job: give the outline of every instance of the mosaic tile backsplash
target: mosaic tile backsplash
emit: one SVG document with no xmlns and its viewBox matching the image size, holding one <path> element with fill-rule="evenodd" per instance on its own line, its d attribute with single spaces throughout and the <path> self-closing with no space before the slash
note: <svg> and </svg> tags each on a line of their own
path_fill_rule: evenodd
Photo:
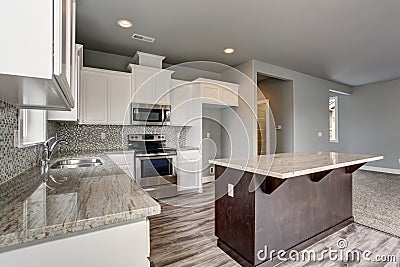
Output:
<svg viewBox="0 0 400 267">
<path fill-rule="evenodd" d="M 32 167 L 37 166 L 40 161 L 39 157 L 41 153 L 41 146 L 33 146 L 25 148 L 14 148 L 14 130 L 18 130 L 18 110 L 12 105 L 1 100 L 0 101 L 0 183 L 8 180 L 20 173 Z"/>
<path fill-rule="evenodd" d="M 161 134 L 165 135 L 166 139 L 166 145 L 170 147 L 181 147 L 185 145 L 186 139 L 186 127 L 166 126 L 129 126 L 107 125 L 81 125 L 75 122 L 50 122 L 48 128 L 52 130 L 54 135 L 54 129 L 57 128 L 57 137 L 62 138 L 67 140 L 69 144 L 61 149 L 73 152 L 98 151 L 113 150 L 123 150 L 127 148 L 127 134 L 138 134 L 142 133 Z M 101 138 L 102 133 L 105 134 L 105 139 Z"/>
</svg>

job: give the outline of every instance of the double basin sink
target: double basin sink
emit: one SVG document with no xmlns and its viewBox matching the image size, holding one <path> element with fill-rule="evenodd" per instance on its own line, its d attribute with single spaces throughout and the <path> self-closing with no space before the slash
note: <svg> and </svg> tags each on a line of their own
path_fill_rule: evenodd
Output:
<svg viewBox="0 0 400 267">
<path fill-rule="evenodd" d="M 103 165 L 102 161 L 98 158 L 87 158 L 83 159 L 70 159 L 60 160 L 56 162 L 49 167 L 52 169 L 70 169 L 86 167 L 94 167 Z"/>
</svg>

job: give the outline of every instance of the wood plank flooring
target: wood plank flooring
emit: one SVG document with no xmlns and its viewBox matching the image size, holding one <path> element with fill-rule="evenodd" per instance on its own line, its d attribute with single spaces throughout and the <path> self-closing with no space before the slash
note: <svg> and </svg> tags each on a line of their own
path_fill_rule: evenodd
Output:
<svg viewBox="0 0 400 267">
<path fill-rule="evenodd" d="M 214 188 L 212 182 L 204 188 L 203 193 L 188 193 L 160 202 L 162 209 L 162 214 L 150 217 L 151 237 L 151 251 L 150 260 L 153 267 L 168 266 L 199 266 L 216 267 L 222 266 L 226 267 L 241 266 L 217 247 L 214 232 Z M 367 262 L 353 263 L 333 262 L 326 258 L 319 262 L 286 262 L 277 265 L 282 266 L 375 266 L 398 267 L 400 258 L 400 239 L 361 225 L 354 223 L 329 236 L 307 249 L 314 249 L 317 253 L 329 247 L 336 249 L 338 239 L 343 238 L 347 240 L 350 249 L 355 248 L 362 250 L 368 249 L 377 254 L 392 254 L 397 255 L 397 263 L 375 263 Z"/>
</svg>

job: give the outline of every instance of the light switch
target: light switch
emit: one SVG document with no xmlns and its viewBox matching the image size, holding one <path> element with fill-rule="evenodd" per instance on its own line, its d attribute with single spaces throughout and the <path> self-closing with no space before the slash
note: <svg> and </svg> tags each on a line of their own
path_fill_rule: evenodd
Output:
<svg viewBox="0 0 400 267">
<path fill-rule="evenodd" d="M 322 137 L 323 135 L 323 133 L 322 132 L 318 132 L 318 137 Z"/>
<path fill-rule="evenodd" d="M 206 133 L 206 137 L 209 138 L 211 137 L 211 133 L 207 132 L 209 133 Z"/>
<path fill-rule="evenodd" d="M 229 184 L 228 182 L 228 196 L 233 197 L 234 197 L 234 185 L 233 184 Z"/>
</svg>

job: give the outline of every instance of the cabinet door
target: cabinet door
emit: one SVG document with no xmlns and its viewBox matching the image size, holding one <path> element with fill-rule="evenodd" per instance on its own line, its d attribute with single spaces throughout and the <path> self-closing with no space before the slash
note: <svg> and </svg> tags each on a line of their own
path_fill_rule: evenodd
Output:
<svg viewBox="0 0 400 267">
<path fill-rule="evenodd" d="M 82 93 L 81 91 L 82 100 L 81 98 L 82 117 L 81 123 L 97 124 L 107 124 L 107 102 L 108 92 L 107 77 L 101 74 L 94 73 L 90 72 L 86 72 L 82 71 Z"/>
<path fill-rule="evenodd" d="M 53 72 L 53 25 L 52 21 L 54 16 L 53 1 L 1 1 L 0 31 L 2 38 L 2 42 L 0 42 L 0 73 L 3 74 L 50 79 Z M 29 64 L 20 64 L 23 62 L 29 62 Z M 24 20 L 16 20 L 17 17 Z M 9 23 L 12 22 L 12 27 Z"/>
<path fill-rule="evenodd" d="M 83 46 L 77 44 L 75 51 L 75 56 L 73 68 L 73 86 L 74 108 L 71 109 L 71 111 L 55 111 L 49 110 L 47 114 L 48 114 L 48 120 L 63 121 L 78 121 L 79 116 L 78 111 L 80 111 L 78 107 L 79 105 L 79 94 L 81 86 L 81 69 L 83 65 Z"/>
<path fill-rule="evenodd" d="M 109 75 L 108 78 L 108 123 L 111 124 L 129 125 L 130 121 L 130 115 L 129 108 L 130 110 L 131 91 L 131 87 L 130 76 L 122 75 Z"/>
<path fill-rule="evenodd" d="M 170 105 L 171 103 L 170 98 L 171 78 L 171 72 L 169 71 L 165 71 L 164 69 L 164 71 L 157 73 L 155 77 L 155 84 L 154 99 L 154 103 L 164 105 Z"/>
<path fill-rule="evenodd" d="M 228 106 L 238 106 L 238 99 L 237 90 L 236 92 L 235 88 L 228 88 L 221 86 L 220 91 L 220 103 L 221 101 L 223 105 L 224 104 Z"/>
<path fill-rule="evenodd" d="M 170 120 L 172 125 L 177 126 L 191 126 L 193 122 L 195 115 L 199 112 L 196 112 L 196 108 L 198 105 L 201 110 L 201 104 L 200 106 L 193 102 L 199 102 L 198 98 L 193 98 L 193 90 L 192 85 L 182 85 L 174 88 L 171 92 L 171 116 Z"/>
<path fill-rule="evenodd" d="M 220 99 L 219 95 L 220 87 L 216 85 L 208 84 L 204 83 L 206 84 L 202 84 L 202 91 L 203 103 L 215 104 L 219 104 L 220 103 L 219 100 Z"/>
<path fill-rule="evenodd" d="M 133 90 L 133 96 L 132 94 L 133 99 L 132 99 L 134 103 L 153 104 L 154 100 L 155 81 L 154 72 L 146 71 L 147 70 L 139 71 L 134 71 L 133 75 L 134 77 L 133 81 L 135 82 L 135 90 Z"/>
</svg>

